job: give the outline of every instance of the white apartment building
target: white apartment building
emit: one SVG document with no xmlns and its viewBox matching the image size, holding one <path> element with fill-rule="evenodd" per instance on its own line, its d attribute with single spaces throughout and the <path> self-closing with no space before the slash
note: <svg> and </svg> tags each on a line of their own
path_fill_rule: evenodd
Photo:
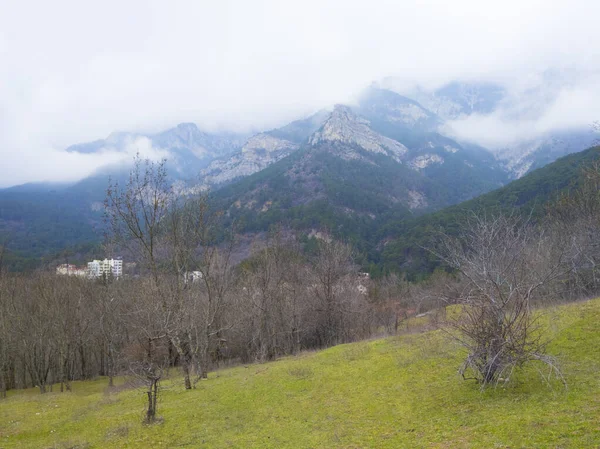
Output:
<svg viewBox="0 0 600 449">
<path fill-rule="evenodd" d="M 123 261 L 120 259 L 106 259 L 102 260 L 94 260 L 88 263 L 88 275 L 91 277 L 99 277 L 111 275 L 117 278 L 121 277 L 123 273 Z"/>
<path fill-rule="evenodd" d="M 203 277 L 202 272 L 200 271 L 188 271 L 190 272 L 185 272 L 183 275 L 183 279 L 186 284 L 188 283 L 192 283 L 200 281 Z"/>
<path fill-rule="evenodd" d="M 56 267 L 56 275 L 64 275 L 77 276 L 84 277 L 88 275 L 88 270 L 84 267 L 78 267 L 74 265 L 70 264 L 62 264 Z"/>
</svg>

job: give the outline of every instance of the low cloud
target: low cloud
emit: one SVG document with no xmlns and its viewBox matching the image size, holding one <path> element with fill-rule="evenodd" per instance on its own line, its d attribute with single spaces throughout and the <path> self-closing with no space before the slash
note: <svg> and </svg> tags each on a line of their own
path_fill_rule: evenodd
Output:
<svg viewBox="0 0 600 449">
<path fill-rule="evenodd" d="M 131 163 L 136 155 L 149 159 L 158 161 L 164 158 L 169 158 L 169 154 L 166 150 L 154 147 L 147 137 L 127 138 L 123 145 L 117 148 L 108 146 L 90 154 L 66 151 L 52 148 L 48 148 L 42 151 L 30 152 L 21 152 L 18 158 L 12 158 L 5 163 L 4 168 L 13 168 L 12 173 L 4 173 L 3 182 L 5 186 L 15 185 L 33 181 L 40 182 L 73 182 L 88 176 L 104 167 L 126 164 Z"/>
<path fill-rule="evenodd" d="M 591 125 L 600 119 L 600 78 L 597 73 L 588 74 L 582 79 L 572 80 L 562 77 L 552 83 L 542 79 L 541 84 L 530 86 L 507 85 L 509 95 L 496 111 L 490 114 L 477 114 L 449 121 L 446 126 L 446 132 L 459 139 L 473 142 L 492 149 L 505 147 L 527 140 L 533 140 L 553 132 L 561 132 L 570 130 L 591 131 Z"/>
<path fill-rule="evenodd" d="M 434 86 L 453 80 L 509 77 L 522 79 L 551 67 L 564 66 L 586 71 L 600 69 L 595 42 L 600 41 L 598 22 L 600 3 L 587 0 L 481 2 L 477 0 L 412 0 L 400 2 L 385 0 L 307 0 L 300 2 L 224 0 L 217 2 L 182 0 L 174 3 L 155 0 L 107 1 L 99 2 L 24 0 L 4 3 L 0 17 L 0 159 L 0 186 L 39 180 L 72 180 L 84 176 L 99 166 L 117 160 L 123 155 L 108 151 L 100 155 L 81 155 L 63 152 L 69 145 L 101 138 L 115 131 L 159 131 L 183 122 L 195 122 L 205 130 L 252 130 L 274 127 L 334 103 L 345 102 L 373 81 L 395 75 L 411 82 Z M 561 110 L 562 105 L 578 104 L 572 114 L 590 106 L 577 86 L 537 125 L 543 128 L 572 118 Z M 509 121 L 495 131 L 497 135 L 511 130 Z M 460 130 L 474 126 L 456 124 Z"/>
<path fill-rule="evenodd" d="M 142 136 L 127 136 L 121 144 L 117 147 L 108 146 L 100 149 L 99 153 L 107 156 L 112 159 L 116 159 L 116 162 L 120 162 L 124 163 L 132 161 L 132 159 L 138 155 L 143 159 L 149 159 L 155 161 L 159 161 L 163 159 L 168 159 L 171 155 L 167 150 L 153 146 L 152 142 L 148 137 Z"/>
</svg>

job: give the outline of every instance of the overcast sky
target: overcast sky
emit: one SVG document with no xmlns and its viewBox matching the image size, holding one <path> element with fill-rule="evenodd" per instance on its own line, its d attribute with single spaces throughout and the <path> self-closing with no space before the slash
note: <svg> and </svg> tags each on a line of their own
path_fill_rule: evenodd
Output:
<svg viewBox="0 0 600 449">
<path fill-rule="evenodd" d="M 600 2 L 593 0 L 522 0 L 484 1 L 480 0 L 300 1 L 206 1 L 200 0 L 178 1 L 26 1 L 0 0 L 0 186 L 40 180 L 73 180 L 89 173 L 101 163 L 117 161 L 121 156 L 112 153 L 101 156 L 68 154 L 62 150 L 70 144 L 102 138 L 116 130 L 159 130 L 189 120 L 208 130 L 221 128 L 256 129 L 275 126 L 333 103 L 349 101 L 357 92 L 375 80 L 391 77 L 431 87 L 456 79 L 495 79 L 511 84 L 549 68 L 566 68 L 587 74 L 581 84 L 561 93 L 541 120 L 584 122 L 596 114 L 600 93 L 597 80 L 591 75 L 600 69 Z M 475 132 L 507 134 L 488 118 L 479 118 Z"/>
</svg>

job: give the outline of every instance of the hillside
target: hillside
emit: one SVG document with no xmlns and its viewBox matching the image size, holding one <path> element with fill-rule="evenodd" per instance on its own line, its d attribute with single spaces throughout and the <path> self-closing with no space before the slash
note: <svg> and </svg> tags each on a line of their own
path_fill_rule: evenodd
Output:
<svg viewBox="0 0 600 449">
<path fill-rule="evenodd" d="M 377 231 L 389 221 L 395 222 L 461 202 L 493 189 L 505 181 L 504 175 L 487 161 L 491 156 L 484 151 L 477 152 L 466 149 L 454 142 L 434 134 L 415 131 L 397 123 L 404 115 L 396 118 L 397 109 L 413 111 L 414 103 L 405 103 L 402 97 L 387 92 L 382 100 L 380 95 L 375 98 L 382 106 L 377 110 L 378 122 L 365 118 L 346 106 L 337 105 L 322 127 L 297 151 L 259 172 L 215 192 L 214 197 L 219 209 L 227 210 L 227 225 L 235 221 L 241 233 L 267 231 L 271 225 L 282 225 L 307 234 L 320 229 L 329 229 L 335 236 L 351 242 L 361 254 L 363 265 L 374 259 L 378 244 Z M 381 118 L 381 109 L 390 111 L 395 120 Z M 377 131 L 376 123 L 382 124 L 382 132 Z M 397 130 L 402 135 L 394 136 L 392 130 Z"/>
<path fill-rule="evenodd" d="M 105 379 L 74 383 L 73 392 L 40 394 L 35 390 L 10 392 L 7 400 L 0 400 L 0 446 L 4 448 L 114 448 L 131 447 L 341 448 L 358 447 L 399 448 L 486 448 L 494 447 L 579 448 L 600 446 L 600 385 L 598 381 L 600 336 L 600 299 L 546 310 L 544 316 L 553 338 L 549 351 L 558 357 L 569 389 L 564 389 L 559 381 L 546 385 L 532 368 L 514 374 L 508 384 L 482 392 L 477 385 L 461 380 L 456 372 L 461 356 L 460 350 L 447 342 L 443 332 L 437 331 L 338 346 L 321 352 L 304 354 L 269 363 L 236 367 L 215 372 L 195 390 L 185 391 L 177 376 L 166 382 L 158 407 L 163 422 L 150 426 L 141 424 L 144 407 L 144 391 L 123 387 L 107 392 Z"/>
<path fill-rule="evenodd" d="M 538 169 L 503 187 L 468 201 L 430 214 L 399 221 L 391 221 L 379 230 L 378 239 L 388 241 L 382 253 L 381 266 L 387 269 L 401 270 L 413 277 L 432 272 L 438 265 L 437 259 L 423 248 L 432 246 L 440 231 L 450 234 L 456 234 L 466 217 L 474 213 L 484 212 L 490 214 L 510 211 L 515 208 L 523 213 L 539 217 L 543 214 L 548 203 L 554 201 L 561 192 L 576 187 L 581 181 L 582 169 L 600 158 L 600 147 L 593 147 L 581 152 L 565 156 L 542 168 Z"/>
<path fill-rule="evenodd" d="M 7 247 L 16 253 L 21 253 L 29 257 L 40 257 L 59 249 L 97 240 L 98 236 L 95 227 L 102 221 L 101 212 L 94 212 L 84 198 L 59 190 L 49 190 L 37 193 L 5 191 L 0 195 L 0 243 L 6 242 Z"/>
<path fill-rule="evenodd" d="M 103 171 L 76 183 L 67 185 L 47 185 L 21 186 L 0 190 L 0 245 L 5 245 L 11 255 L 6 264 L 13 270 L 27 270 L 38 267 L 46 261 L 65 253 L 75 254 L 80 251 L 87 252 L 101 243 L 103 235 L 103 203 L 109 177 L 121 183 L 126 179 L 127 171 L 121 170 Z"/>
</svg>

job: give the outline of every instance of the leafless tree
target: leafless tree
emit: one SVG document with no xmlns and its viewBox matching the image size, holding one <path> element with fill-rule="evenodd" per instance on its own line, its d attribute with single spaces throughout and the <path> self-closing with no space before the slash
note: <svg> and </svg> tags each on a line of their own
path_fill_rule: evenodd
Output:
<svg viewBox="0 0 600 449">
<path fill-rule="evenodd" d="M 138 254 L 139 260 L 143 261 L 152 278 L 156 296 L 161 300 L 163 325 L 158 333 L 164 336 L 177 353 L 178 361 L 184 371 L 184 383 L 187 390 L 193 387 L 192 374 L 206 378 L 210 361 L 209 354 L 216 341 L 223 341 L 222 334 L 232 323 L 222 321 L 231 284 L 231 257 L 233 238 L 219 242 L 219 214 L 210 210 L 206 193 L 175 192 L 168 182 L 164 161 L 158 164 L 137 158 L 128 183 L 124 189 L 112 184 L 107 191 L 106 208 L 107 220 L 110 225 L 110 237 L 122 247 L 126 247 Z"/>
<path fill-rule="evenodd" d="M 411 299 L 410 292 L 411 286 L 403 277 L 399 276 L 395 273 L 391 273 L 376 281 L 374 286 L 369 292 L 369 299 L 376 313 L 376 326 L 384 328 L 387 334 L 396 334 L 400 327 L 401 323 L 411 316 L 416 311 L 413 306 Z"/>
<path fill-rule="evenodd" d="M 209 352 L 218 350 L 225 342 L 223 335 L 233 324 L 225 318 L 224 312 L 231 298 L 232 278 L 233 274 L 231 256 L 235 239 L 233 231 L 219 235 L 219 221 L 221 214 L 210 209 L 208 195 L 204 193 L 196 193 L 188 195 L 182 195 L 171 202 L 167 242 L 171 268 L 176 280 L 172 297 L 175 298 L 176 322 L 170 333 L 172 341 L 178 352 L 184 373 L 185 385 L 187 389 L 192 388 L 199 378 L 207 378 L 210 361 Z M 191 376 L 195 376 L 195 380 L 191 381 Z"/>
<path fill-rule="evenodd" d="M 251 337 L 249 349 L 258 360 L 269 360 L 281 355 L 297 352 L 300 348 L 303 329 L 301 317 L 306 307 L 301 283 L 303 268 L 299 252 L 293 241 L 284 241 L 281 231 L 275 231 L 264 244 L 256 246 L 250 259 L 243 266 L 241 279 L 243 296 L 246 304 L 252 305 L 247 314 L 247 323 L 250 327 L 246 331 Z"/>
<path fill-rule="evenodd" d="M 11 358 L 13 339 L 12 330 L 9 326 L 9 319 L 8 315 L 9 311 L 8 304 L 10 299 L 9 295 L 8 282 L 5 275 L 2 262 L 4 254 L 4 247 L 0 244 L 0 398 L 5 398 L 7 393 L 9 380 L 8 380 L 11 363 Z"/>
<path fill-rule="evenodd" d="M 38 387 L 41 393 L 46 393 L 51 371 L 56 353 L 56 342 L 53 336 L 56 311 L 52 296 L 48 291 L 48 286 L 43 275 L 38 275 L 32 278 L 20 278 L 15 286 L 15 296 L 10 303 L 9 316 L 18 344 L 17 351 L 22 362 L 34 385 Z"/>
<path fill-rule="evenodd" d="M 93 284 L 94 291 L 92 295 L 93 301 L 92 306 L 96 321 L 96 332 L 101 352 L 101 372 L 108 377 L 108 387 L 114 387 L 114 377 L 117 375 L 119 355 L 125 340 L 125 330 L 127 326 L 123 321 L 122 317 L 124 305 L 126 301 L 127 295 L 131 289 L 131 281 L 124 284 L 121 282 L 109 282 L 109 280 L 104 279 L 97 283 Z"/>
<path fill-rule="evenodd" d="M 173 198 L 173 191 L 168 182 L 165 160 L 158 163 L 148 160 L 143 160 L 137 155 L 126 186 L 122 187 L 111 182 L 108 187 L 105 202 L 105 214 L 108 227 L 107 238 L 107 245 L 127 249 L 142 264 L 149 274 L 151 282 L 144 284 L 144 298 L 138 294 L 132 294 L 128 302 L 130 309 L 128 314 L 135 326 L 136 341 L 128 346 L 128 353 L 130 370 L 145 382 L 147 388 L 148 404 L 145 420 L 151 421 L 155 419 L 161 378 L 165 367 L 165 358 L 162 350 L 166 342 L 170 342 L 170 332 L 173 316 L 171 302 L 171 295 L 161 267 L 161 243 L 168 225 L 168 216 Z"/>
<path fill-rule="evenodd" d="M 343 341 L 348 335 L 349 327 L 345 325 L 345 321 L 360 312 L 351 301 L 359 296 L 355 280 L 358 270 L 353 261 L 352 249 L 349 245 L 330 239 L 322 239 L 318 245 L 317 254 L 312 258 L 311 269 L 311 290 L 314 300 L 314 309 L 317 314 L 317 328 L 318 340 L 321 346 L 329 346 Z"/>
<path fill-rule="evenodd" d="M 473 216 L 467 224 L 459 238 L 444 238 L 440 255 L 444 261 L 462 275 L 465 287 L 459 299 L 461 315 L 450 323 L 456 331 L 454 335 L 469 353 L 460 371 L 465 378 L 470 371 L 483 387 L 496 382 L 501 378 L 509 378 L 513 369 L 531 361 L 539 361 L 550 367 L 553 373 L 561 375 L 554 359 L 545 352 L 547 342 L 537 314 L 533 310 L 533 301 L 546 299 L 538 296 L 543 287 L 568 271 L 568 248 L 564 247 L 550 253 L 549 237 L 543 230 L 516 216 Z"/>
<path fill-rule="evenodd" d="M 145 388 L 145 393 L 147 397 L 147 404 L 145 420 L 152 423 L 157 417 L 157 408 L 160 391 L 160 381 L 164 376 L 169 364 L 168 340 L 165 332 L 162 300 L 154 285 L 155 280 L 147 278 L 135 283 L 134 290 L 130 289 L 130 295 L 123 313 L 127 320 L 131 335 L 124 351 L 128 361 L 129 372 L 142 382 Z"/>
</svg>

